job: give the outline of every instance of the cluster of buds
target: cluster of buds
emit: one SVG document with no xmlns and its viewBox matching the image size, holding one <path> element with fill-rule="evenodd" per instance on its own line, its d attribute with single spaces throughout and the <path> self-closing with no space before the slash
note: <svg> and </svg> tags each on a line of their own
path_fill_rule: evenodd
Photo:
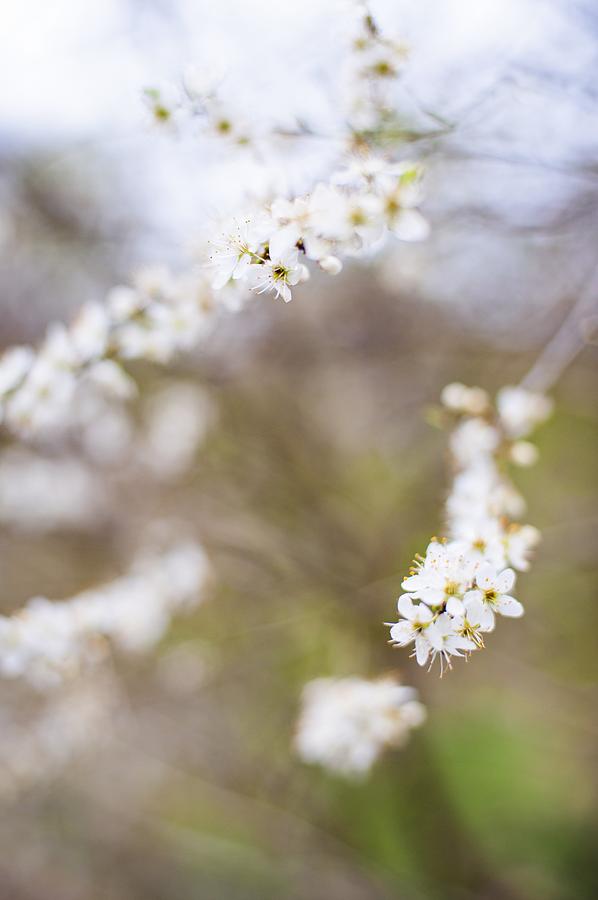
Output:
<svg viewBox="0 0 598 900">
<path fill-rule="evenodd" d="M 520 524 L 516 521 L 525 511 L 524 500 L 514 487 L 505 471 L 507 464 L 530 465 L 537 456 L 536 447 L 525 440 L 534 427 L 550 416 L 552 405 L 548 398 L 520 387 L 505 387 L 498 392 L 495 408 L 484 390 L 453 383 L 445 388 L 442 395 L 443 406 L 457 419 L 449 441 L 455 474 L 446 506 L 447 539 L 432 540 L 423 556 L 418 555 L 409 574 L 402 582 L 403 593 L 398 600 L 399 621 L 391 625 L 391 642 L 401 647 L 414 645 L 414 654 L 420 666 L 439 658 L 441 671 L 451 665 L 452 656 L 465 656 L 484 646 L 484 635 L 494 629 L 496 615 L 518 618 L 523 614 L 523 606 L 511 595 L 518 571 L 527 571 L 531 552 L 539 542 L 540 534 L 533 526 Z"/>
</svg>

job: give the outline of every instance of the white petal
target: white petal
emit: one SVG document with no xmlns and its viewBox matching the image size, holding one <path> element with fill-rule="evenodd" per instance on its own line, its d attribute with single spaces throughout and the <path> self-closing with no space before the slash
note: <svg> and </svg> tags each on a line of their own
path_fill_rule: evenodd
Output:
<svg viewBox="0 0 598 900">
<path fill-rule="evenodd" d="M 411 620 L 415 618 L 416 613 L 412 598 L 407 594 L 402 594 L 398 601 L 397 607 L 400 614 L 406 619 Z"/>
<path fill-rule="evenodd" d="M 278 259 L 282 257 L 294 248 L 300 236 L 300 231 L 297 225 L 291 224 L 281 228 L 271 235 L 269 242 L 270 259 Z"/>
<path fill-rule="evenodd" d="M 502 594 L 508 593 L 514 585 L 516 577 L 513 569 L 506 569 L 496 578 L 496 584 L 498 591 Z"/>
<path fill-rule="evenodd" d="M 408 621 L 404 620 L 395 624 L 391 627 L 390 634 L 391 639 L 400 645 L 404 645 L 411 642 L 414 638 L 413 629 Z"/>
<path fill-rule="evenodd" d="M 246 275 L 252 263 L 252 259 L 248 253 L 242 253 L 236 262 L 232 276 L 233 280 L 238 280 Z"/>
<path fill-rule="evenodd" d="M 479 566 L 476 576 L 476 584 L 483 590 L 491 590 L 495 588 L 496 580 L 496 572 L 493 567 L 486 564 Z"/>
<path fill-rule="evenodd" d="M 455 597 L 449 597 L 446 606 L 446 611 L 452 616 L 458 616 L 462 614 L 464 610 L 464 605 L 462 601 Z"/>
<path fill-rule="evenodd" d="M 292 297 L 291 291 L 287 283 L 283 281 L 280 281 L 275 284 L 275 289 L 278 295 L 287 303 L 291 301 Z"/>
<path fill-rule="evenodd" d="M 495 604 L 496 611 L 505 616 L 516 618 L 521 617 L 524 613 L 524 609 L 521 603 L 514 598 L 503 594 Z"/>
<path fill-rule="evenodd" d="M 416 615 L 416 619 L 420 622 L 429 622 L 433 619 L 433 614 L 430 610 L 426 605 L 419 603 L 415 608 Z"/>
<path fill-rule="evenodd" d="M 440 629 L 436 623 L 432 623 L 426 628 L 425 635 L 427 641 L 434 649 L 438 650 L 442 649 L 444 641 L 443 640 L 443 636 Z"/>
<path fill-rule="evenodd" d="M 428 659 L 430 651 L 430 645 L 427 639 L 423 635 L 418 635 L 415 640 L 416 656 L 417 663 L 421 666 L 425 665 Z"/>
<path fill-rule="evenodd" d="M 464 601 L 465 616 L 470 624 L 475 625 L 479 625 L 484 614 L 486 607 L 485 605 L 479 597 L 475 596 L 467 600 L 467 594 Z M 468 592 L 474 594 L 477 592 Z"/>
<path fill-rule="evenodd" d="M 425 588 L 421 588 L 414 595 L 430 606 L 439 606 L 444 602 L 445 594 L 444 588 L 427 587 Z"/>
<path fill-rule="evenodd" d="M 495 624 L 495 618 L 493 610 L 486 604 L 483 604 L 483 609 L 479 618 L 479 626 L 482 631 L 487 632 L 494 630 Z"/>
<path fill-rule="evenodd" d="M 403 590 L 410 591 L 415 591 L 420 587 L 422 583 L 420 575 L 416 574 L 407 577 L 403 580 L 401 586 Z"/>
<path fill-rule="evenodd" d="M 418 241 L 426 239 L 429 236 L 430 228 L 429 224 L 422 214 L 413 209 L 403 209 L 397 216 L 392 223 L 391 228 L 392 232 L 401 240 L 408 241 Z"/>
</svg>

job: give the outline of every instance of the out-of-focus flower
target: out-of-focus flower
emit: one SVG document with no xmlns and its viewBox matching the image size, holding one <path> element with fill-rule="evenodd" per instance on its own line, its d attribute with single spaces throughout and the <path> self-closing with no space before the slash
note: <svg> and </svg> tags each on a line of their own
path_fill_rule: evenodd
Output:
<svg viewBox="0 0 598 900">
<path fill-rule="evenodd" d="M 295 739 L 295 750 L 303 761 L 318 764 L 337 774 L 352 777 L 365 776 L 385 748 L 403 746 L 412 729 L 422 724 L 425 719 L 425 708 L 418 702 L 416 690 L 400 685 L 393 677 L 370 681 L 356 677 L 340 678 L 320 678 L 308 683 L 303 690 L 302 707 Z"/>
<path fill-rule="evenodd" d="M 175 612 L 197 605 L 202 600 L 209 573 L 209 567 L 205 554 L 198 544 L 182 543 L 159 555 L 141 557 L 135 561 L 127 575 L 62 602 L 52 602 L 42 597 L 34 598 L 19 612 L 9 617 L 0 617 L 0 675 L 9 678 L 23 678 L 38 689 L 50 688 L 104 656 L 106 639 L 125 651 L 138 652 L 146 650 L 160 640 Z"/>
<path fill-rule="evenodd" d="M 518 386 L 514 387 L 508 386 L 501 389 L 497 395 L 497 408 L 502 426 L 510 437 L 515 438 L 527 436 L 535 427 L 543 422 L 550 416 L 553 406 L 552 401 L 545 395 L 530 391 Z"/>
<path fill-rule="evenodd" d="M 444 387 L 441 393 L 441 402 L 449 409 L 455 412 L 473 415 L 482 415 L 489 407 L 489 398 L 487 392 L 481 388 L 469 387 L 457 382 L 454 382 Z"/>
<path fill-rule="evenodd" d="M 177 383 L 166 387 L 152 397 L 146 405 L 145 414 L 145 428 L 141 438 L 138 455 L 148 468 L 161 478 L 166 479 L 174 478 L 187 471 L 215 415 L 214 408 L 207 393 L 196 385 L 189 383 Z"/>
<path fill-rule="evenodd" d="M 73 457 L 45 458 L 27 450 L 14 447 L 7 450 L 0 456 L 0 520 L 24 531 L 44 532 L 58 528 L 92 528 L 106 519 L 107 499 L 106 488 L 87 465 Z"/>
</svg>

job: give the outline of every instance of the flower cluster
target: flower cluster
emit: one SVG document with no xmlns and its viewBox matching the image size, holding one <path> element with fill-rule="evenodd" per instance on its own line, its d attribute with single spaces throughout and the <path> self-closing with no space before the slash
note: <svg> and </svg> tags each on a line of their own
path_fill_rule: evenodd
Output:
<svg viewBox="0 0 598 900">
<path fill-rule="evenodd" d="M 143 100 L 152 122 L 160 129 L 197 135 L 203 140 L 213 139 L 233 147 L 271 150 L 276 137 L 305 139 L 316 136 L 309 123 L 288 109 L 274 109 L 263 102 L 249 115 L 229 69 L 221 61 L 186 66 L 179 83 L 148 87 L 143 91 Z M 383 34 L 366 4 L 356 3 L 342 59 L 336 64 L 333 78 L 341 90 L 333 92 L 340 102 L 337 110 L 340 135 L 334 135 L 335 142 L 344 150 L 372 145 L 379 134 L 395 117 L 393 91 L 404 70 L 409 54 L 407 44 Z"/>
<path fill-rule="evenodd" d="M 400 685 L 394 678 L 388 677 L 371 681 L 356 677 L 339 678 L 319 678 L 305 685 L 302 700 L 302 712 L 298 723 L 295 741 L 296 751 L 303 761 L 318 764 L 336 773 L 347 776 L 365 776 L 384 749 L 404 745 L 412 728 L 422 724 L 426 716 L 425 708 L 417 699 L 417 692 L 412 688 Z"/>
<path fill-rule="evenodd" d="M 143 651 L 156 644 L 167 629 L 172 615 L 179 610 L 192 607 L 201 601 L 209 573 L 207 559 L 201 547 L 193 543 L 181 543 L 157 556 L 142 557 L 135 561 L 128 574 L 100 587 L 88 590 L 64 602 L 52 602 L 41 596 L 30 600 L 23 609 L 9 617 L 0 617 L 0 675 L 7 678 L 23 678 L 37 689 L 51 688 L 76 672 L 104 658 L 108 641 L 127 652 Z"/>
<path fill-rule="evenodd" d="M 399 621 L 391 626 L 391 642 L 399 646 L 414 645 L 414 654 L 420 666 L 439 658 L 441 670 L 451 665 L 452 656 L 464 656 L 484 646 L 484 635 L 494 629 L 496 615 L 518 618 L 523 614 L 523 606 L 511 595 L 518 571 L 527 571 L 531 552 L 539 542 L 540 534 L 536 528 L 512 521 L 524 513 L 525 503 L 510 481 L 505 470 L 506 464 L 527 465 L 535 462 L 536 446 L 524 440 L 534 427 L 549 416 L 552 408 L 549 398 L 518 387 L 505 387 L 498 392 L 495 410 L 485 390 L 452 383 L 443 390 L 442 399 L 444 407 L 458 418 L 450 439 L 450 447 L 455 469 L 454 481 L 446 505 L 447 540 L 432 540 L 423 556 L 417 556 L 408 576 L 402 582 L 403 593 L 398 600 Z"/>
<path fill-rule="evenodd" d="M 29 347 L 11 347 L 0 359 L 0 418 L 10 430 L 22 436 L 30 437 L 53 430 L 72 418 L 74 401 L 80 387 L 92 387 L 109 396 L 125 398 L 134 394 L 135 384 L 122 368 L 122 362 L 140 358 L 167 363 L 175 353 L 189 349 L 211 331 L 217 310 L 213 294 L 203 277 L 174 278 L 168 271 L 161 268 L 141 271 L 131 287 L 116 287 L 109 294 L 105 304 L 91 303 L 84 305 L 70 327 L 55 323 L 51 325 L 41 346 L 35 351 Z"/>
<path fill-rule="evenodd" d="M 201 66 L 188 66 L 185 72 L 180 90 L 172 85 L 146 88 L 143 94 L 145 105 L 154 123 L 160 127 L 177 131 L 192 125 L 204 136 L 212 136 L 240 146 L 250 145 L 255 139 L 256 133 L 250 119 L 243 110 L 240 103 L 222 96 L 222 83 L 225 77 L 224 70 L 218 72 Z"/>
<path fill-rule="evenodd" d="M 367 141 L 369 136 L 381 127 L 393 113 L 392 92 L 396 82 L 402 73 L 408 56 L 408 47 L 403 43 L 389 38 L 381 32 L 369 10 L 364 4 L 361 10 L 352 44 L 352 52 L 347 59 L 346 70 L 346 82 L 350 120 L 357 141 Z"/>
<path fill-rule="evenodd" d="M 270 290 L 287 302 L 291 299 L 291 288 L 309 277 L 309 271 L 303 260 L 312 261 L 329 274 L 335 275 L 343 268 L 340 257 L 361 255 L 379 246 L 388 232 L 405 241 L 423 240 L 429 232 L 428 224 L 416 207 L 421 201 L 421 170 L 418 165 L 406 162 L 394 163 L 374 156 L 357 159 L 350 167 L 333 176 L 328 184 L 319 183 L 309 195 L 290 200 L 279 198 L 259 213 L 237 217 L 226 224 L 219 235 L 210 241 L 210 266 L 212 273 L 212 286 L 217 290 L 232 281 L 246 280 L 249 288 L 259 293 Z"/>
</svg>

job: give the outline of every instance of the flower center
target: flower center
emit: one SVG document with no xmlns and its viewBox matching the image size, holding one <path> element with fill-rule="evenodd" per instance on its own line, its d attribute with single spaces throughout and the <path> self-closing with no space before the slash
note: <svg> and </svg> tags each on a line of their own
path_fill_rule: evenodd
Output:
<svg viewBox="0 0 598 900">
<path fill-rule="evenodd" d="M 272 273 L 275 280 L 286 280 L 289 274 L 289 269 L 281 265 L 278 265 L 273 267 Z"/>
<path fill-rule="evenodd" d="M 367 221 L 365 215 L 361 209 L 356 209 L 352 211 L 350 219 L 351 219 L 351 224 L 355 226 L 365 225 Z"/>
</svg>

